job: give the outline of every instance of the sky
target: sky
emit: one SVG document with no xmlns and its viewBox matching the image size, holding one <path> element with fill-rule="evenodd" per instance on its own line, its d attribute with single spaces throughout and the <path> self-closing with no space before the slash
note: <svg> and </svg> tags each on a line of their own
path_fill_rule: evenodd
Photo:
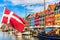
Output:
<svg viewBox="0 0 60 40">
<path fill-rule="evenodd" d="M 23 17 L 24 19 L 25 15 L 26 15 L 26 16 L 30 14 L 30 13 L 34 13 L 43 11 L 44 5 L 44 0 L 0 0 L 0 21 L 4 10 L 4 6 L 5 7 L 8 9 L 12 11 L 21 17 Z M 52 4 L 60 2 L 60 0 L 46 0 L 46 9 L 47 9 L 49 4 Z"/>
</svg>

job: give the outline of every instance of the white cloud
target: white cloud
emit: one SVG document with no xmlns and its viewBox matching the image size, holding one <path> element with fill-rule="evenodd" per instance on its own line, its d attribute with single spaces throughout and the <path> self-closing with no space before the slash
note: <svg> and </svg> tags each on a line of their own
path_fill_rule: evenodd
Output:
<svg viewBox="0 0 60 40">
<path fill-rule="evenodd" d="M 36 6 L 30 6 L 29 5 L 27 6 L 25 5 L 27 9 L 32 9 L 32 12 L 39 12 L 43 10 L 44 8 L 44 6 L 40 6 L 34 7 Z M 58 2 L 60 1 L 54 0 L 46 0 L 46 9 L 47 9 L 49 4 L 53 4 Z M 31 2 L 31 5 L 32 5 L 32 3 L 35 4 L 35 3 L 39 3 L 42 4 L 44 2 L 42 1 L 41 0 L 37 2 L 38 1 L 36 0 L 36 2 L 35 2 Z M 41 1 L 41 2 L 40 3 L 40 1 Z"/>
<path fill-rule="evenodd" d="M 20 0 L 9 0 L 15 5 L 20 4 Z"/>
<path fill-rule="evenodd" d="M 43 5 L 44 1 L 45 0 L 6 0 L 4 1 L 9 1 L 13 3 L 13 5 L 20 5 L 20 4 L 26 8 L 28 9 L 32 9 L 32 12 L 37 12 L 42 11 L 44 6 L 37 6 L 38 7 L 34 6 L 29 6 L 31 5 L 38 4 L 42 4 Z M 46 10 L 48 7 L 48 5 L 53 3 L 53 5 L 56 1 L 56 3 L 60 1 L 58 0 L 46 0 Z"/>
<path fill-rule="evenodd" d="M 43 0 L 3 0 L 6 1 L 10 1 L 10 2 L 14 4 L 12 5 L 20 5 L 20 4 L 24 5 L 28 5 L 40 3 L 43 3 Z"/>
<path fill-rule="evenodd" d="M 20 0 L 5 0 L 3 1 L 8 1 L 12 3 L 14 4 L 12 5 L 19 5 L 20 4 Z"/>
<path fill-rule="evenodd" d="M 32 4 L 43 3 L 43 0 L 22 0 L 22 3 L 25 4 Z"/>
<path fill-rule="evenodd" d="M 27 6 L 26 7 L 26 8 L 32 10 L 31 12 L 35 12 L 34 13 L 43 11 L 44 10 L 44 6 L 32 6 L 34 5 L 30 6 L 29 5 Z M 47 9 L 49 4 L 46 4 L 46 9 Z"/>
<path fill-rule="evenodd" d="M 31 10 L 31 12 L 36 13 L 36 12 L 40 12 L 44 9 L 43 6 L 32 7 L 28 6 L 26 8 Z"/>
<path fill-rule="evenodd" d="M 36 12 L 34 13 L 39 12 L 43 11 L 43 7 L 37 7 L 33 9 L 32 12 Z"/>
<path fill-rule="evenodd" d="M 3 0 L 5 1 L 9 1 L 13 3 L 13 5 L 18 5 L 22 4 L 23 6 L 26 5 L 36 4 L 39 3 L 37 4 L 44 3 L 44 0 Z M 60 0 L 46 0 L 46 3 L 52 4 L 51 3 L 59 2 Z"/>
<path fill-rule="evenodd" d="M 3 0 L 5 1 L 9 1 L 13 3 L 15 5 L 21 4 L 25 5 L 34 4 L 40 3 L 44 3 L 44 0 Z M 46 0 L 46 2 L 50 2 L 55 1 L 57 0 Z"/>
</svg>

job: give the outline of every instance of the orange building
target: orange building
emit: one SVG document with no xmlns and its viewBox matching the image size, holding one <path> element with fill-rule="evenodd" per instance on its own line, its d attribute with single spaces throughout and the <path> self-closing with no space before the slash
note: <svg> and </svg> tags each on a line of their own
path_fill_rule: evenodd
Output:
<svg viewBox="0 0 60 40">
<path fill-rule="evenodd" d="M 47 26 L 54 25 L 55 25 L 55 18 L 54 9 L 56 5 L 57 4 L 52 4 L 48 6 L 48 9 L 46 13 L 46 24 Z"/>
</svg>

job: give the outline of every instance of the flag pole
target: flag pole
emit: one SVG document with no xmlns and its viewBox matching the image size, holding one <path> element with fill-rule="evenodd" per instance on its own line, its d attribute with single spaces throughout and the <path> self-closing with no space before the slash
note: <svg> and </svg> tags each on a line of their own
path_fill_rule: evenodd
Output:
<svg viewBox="0 0 60 40">
<path fill-rule="evenodd" d="M 27 17 L 26 19 L 27 15 L 26 8 L 25 9 L 25 23 L 26 21 Z M 26 28 L 26 23 L 25 26 Z"/>
<path fill-rule="evenodd" d="M 46 7 L 46 2 L 45 4 L 46 0 L 44 0 L 44 12 L 46 16 L 46 11 L 45 13 Z M 44 27 L 45 29 L 46 27 L 46 17 L 45 15 L 45 19 L 44 22 L 45 20 Z"/>
<path fill-rule="evenodd" d="M 45 13 L 44 17 L 45 15 L 44 20 L 45 18 L 44 23 L 44 34 L 45 34 L 46 22 L 46 14 L 45 9 L 46 11 L 46 2 L 45 4 L 46 0 L 44 0 L 44 15 Z"/>
</svg>

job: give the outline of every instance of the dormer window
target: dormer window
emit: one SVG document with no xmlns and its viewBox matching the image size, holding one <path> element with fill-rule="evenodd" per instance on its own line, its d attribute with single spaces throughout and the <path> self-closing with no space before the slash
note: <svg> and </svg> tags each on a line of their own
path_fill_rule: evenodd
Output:
<svg viewBox="0 0 60 40">
<path fill-rule="evenodd" d="M 58 8 L 59 7 L 56 7 L 56 11 Z"/>
</svg>

